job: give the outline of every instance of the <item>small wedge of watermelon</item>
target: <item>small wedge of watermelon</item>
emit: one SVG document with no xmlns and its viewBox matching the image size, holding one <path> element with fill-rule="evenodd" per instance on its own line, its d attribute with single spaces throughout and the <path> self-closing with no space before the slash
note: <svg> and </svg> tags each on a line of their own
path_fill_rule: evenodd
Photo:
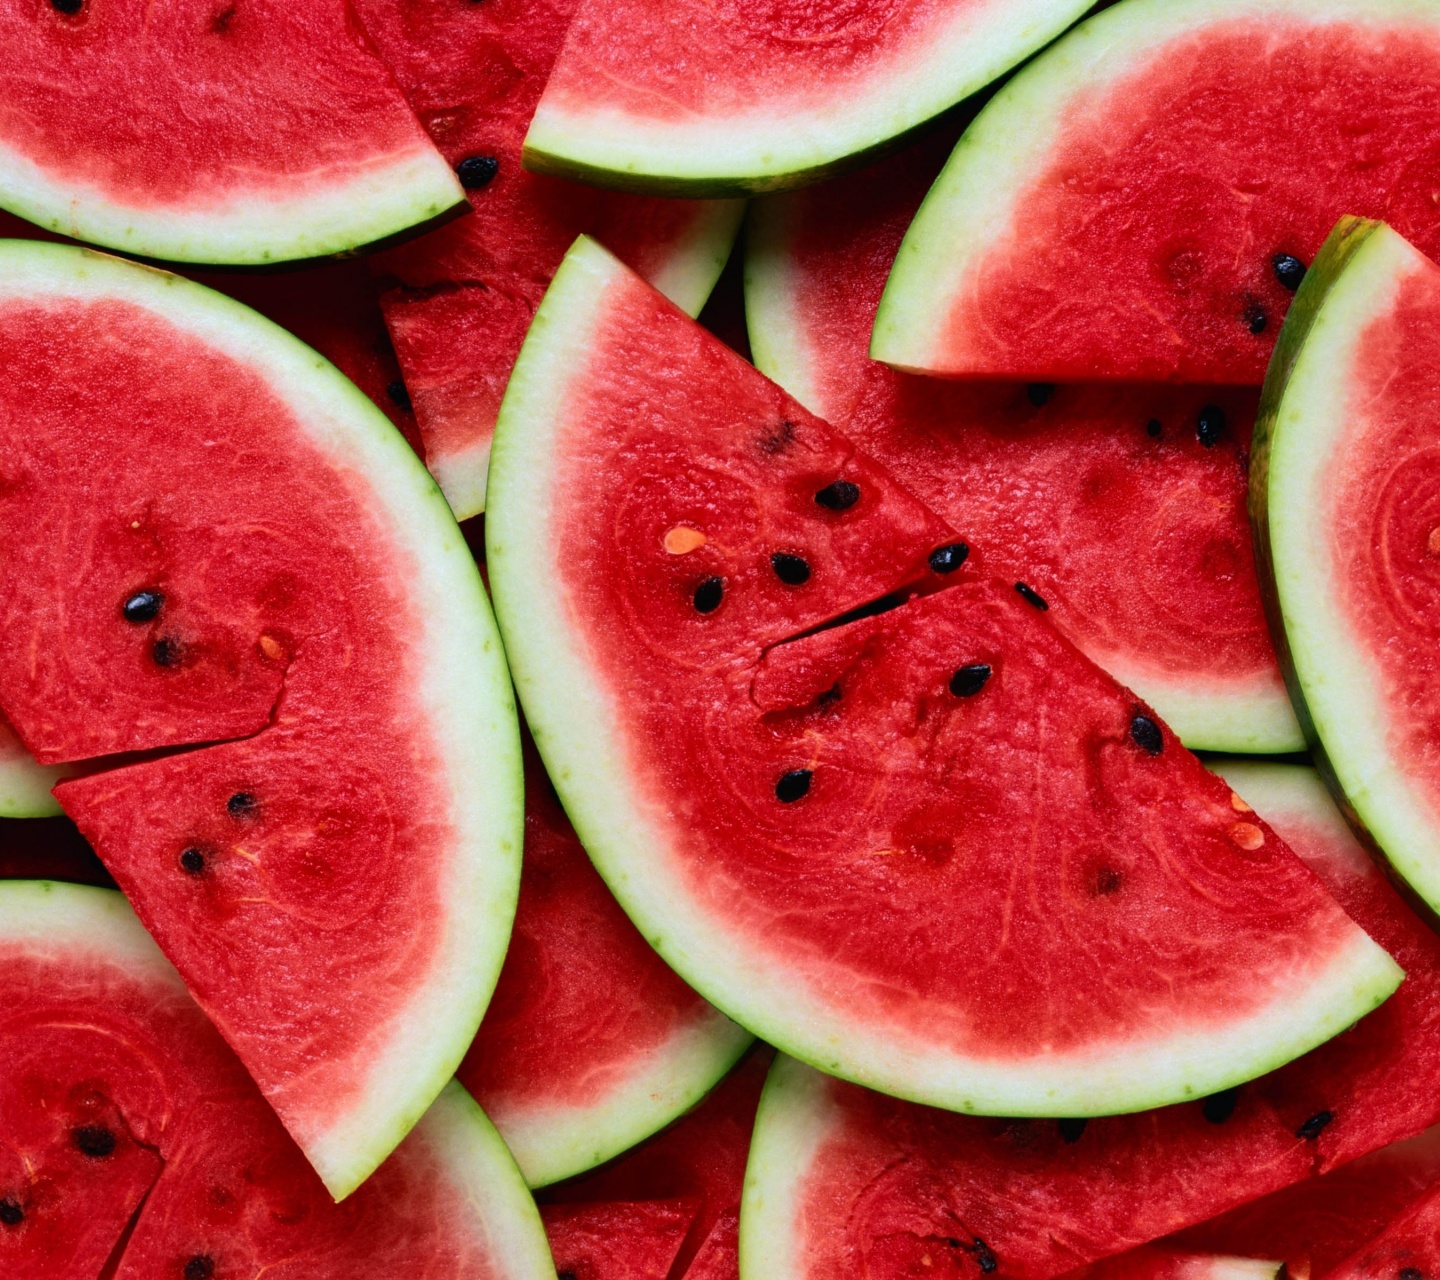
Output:
<svg viewBox="0 0 1440 1280">
<path fill-rule="evenodd" d="M 0 44 L 7 52 L 0 79 L 0 205 L 61 234 L 142 255 L 174 261 L 259 264 L 355 251 L 464 209 L 463 190 L 414 117 L 382 62 L 358 39 L 345 0 L 316 0 L 299 7 L 274 0 L 169 0 L 161 7 L 139 0 L 58 0 L 47 4 L 7 4 L 0 13 Z"/>
<path fill-rule="evenodd" d="M 1002 88 L 969 128 L 906 236 L 877 317 L 872 354 L 898 368 L 951 375 L 1059 380 L 1113 378 L 1259 385 L 1294 288 L 1338 217 L 1347 213 L 1386 218 L 1430 252 L 1440 248 L 1433 193 L 1440 143 L 1440 15 L 1428 4 L 1366 0 L 1124 0 L 1080 25 Z"/>
<path fill-rule="evenodd" d="M 1290 1275 L 1280 1262 L 1234 1255 L 1185 1253 L 1158 1246 L 1147 1246 L 1067 1274 L 1066 1280 L 1286 1280 Z"/>
<path fill-rule="evenodd" d="M 695 1214 L 695 1203 L 684 1200 L 547 1205 L 540 1211 L 558 1275 L 578 1280 L 666 1280 Z"/>
<path fill-rule="evenodd" d="M 546 285 L 577 233 L 594 234 L 693 315 L 703 305 L 729 253 L 744 207 L 739 201 L 695 202 L 622 196 L 529 173 L 521 167 L 521 143 L 575 7 L 575 0 L 546 3 L 435 4 L 430 0 L 356 0 L 363 24 L 435 143 L 466 183 L 474 213 L 374 261 L 375 269 L 400 282 L 385 298 L 385 310 L 424 440 L 424 457 L 460 520 L 483 511 L 490 444 L 505 384 Z"/>
<path fill-rule="evenodd" d="M 867 358 L 868 335 L 896 249 L 953 138 L 941 135 L 836 183 L 759 200 L 753 205 L 746 240 L 747 318 L 758 367 L 846 434 L 985 552 L 990 571 L 1030 584 L 1050 604 L 1050 620 L 1087 655 L 1153 706 L 1188 747 L 1207 750 L 1285 752 L 1304 746 L 1269 639 L 1254 570 L 1245 500 L 1247 450 L 1255 403 L 1252 393 L 1168 388 L 954 383 L 903 375 Z"/>
<path fill-rule="evenodd" d="M 581 1173 L 636 1145 L 700 1100 L 749 1045 L 751 1036 L 704 1002 L 669 969 L 627 919 L 588 860 L 532 749 L 525 756 L 526 808 L 524 857 L 518 905 L 506 960 L 483 1023 L 456 1075 L 495 1123 L 531 1186 L 543 1186 Z"/>
<path fill-rule="evenodd" d="M 1440 1267 L 1440 1185 L 1431 1189 L 1423 1199 L 1355 1253 L 1326 1274 L 1326 1280 L 1416 1280 L 1435 1274 Z"/>
<path fill-rule="evenodd" d="M 1440 701 L 1431 674 L 1440 620 L 1440 389 L 1433 372 L 1440 355 L 1440 270 L 1391 229 L 1363 220 L 1345 219 L 1321 252 L 1282 334 L 1257 423 L 1250 498 L 1262 575 L 1275 608 L 1274 625 L 1290 689 L 1307 736 L 1347 813 L 1378 845 L 1397 873 L 1433 908 L 1440 909 Z"/>
<path fill-rule="evenodd" d="M 903 136 L 975 92 L 1060 33 L 1090 7 L 1082 0 L 836 0 L 821 4 L 797 0 L 670 0 L 662 6 L 640 0 L 582 1 L 525 140 L 526 165 L 538 171 L 656 195 L 738 195 L 812 182 Z"/>
<path fill-rule="evenodd" d="M 353 1189 L 398 1142 L 454 1072 L 477 1027 L 503 958 L 518 881 L 522 816 L 517 727 L 498 640 L 474 563 L 438 492 L 392 425 L 321 357 L 245 307 L 177 277 L 70 247 L 11 241 L 0 244 L 0 341 L 7 354 L 0 452 L 0 604 L 10 641 L 0 659 L 0 705 L 38 759 L 57 761 L 166 748 L 150 757 L 103 761 L 57 788 L 59 797 L 337 1197 Z"/>
<path fill-rule="evenodd" d="M 1228 793 L 1142 707 L 1047 625 L 1033 589 L 983 578 L 951 530 L 872 463 L 594 243 L 581 239 L 554 280 L 506 395 L 493 468 L 497 502 L 487 518 L 487 562 L 517 686 L 538 745 L 587 850 L 642 933 L 699 992 L 759 1036 L 841 1075 L 959 1110 L 1059 1116 L 1133 1110 L 1233 1086 L 1326 1040 L 1387 997 L 1400 974 L 1271 832 L 1232 810 Z M 934 593 L 840 627 L 850 611 L 903 601 L 913 588 Z"/>
<path fill-rule="evenodd" d="M 503 1144 L 472 1100 L 451 1084 L 374 1178 L 338 1207 L 117 892 L 39 882 L 0 883 L 0 969 L 7 998 L 0 1023 L 0 1271 L 16 1280 L 94 1280 L 109 1257 L 116 1280 L 219 1280 L 262 1275 L 280 1280 L 353 1280 L 357 1276 L 445 1275 L 459 1280 L 540 1280 L 553 1274 L 536 1210 Z"/>
</svg>

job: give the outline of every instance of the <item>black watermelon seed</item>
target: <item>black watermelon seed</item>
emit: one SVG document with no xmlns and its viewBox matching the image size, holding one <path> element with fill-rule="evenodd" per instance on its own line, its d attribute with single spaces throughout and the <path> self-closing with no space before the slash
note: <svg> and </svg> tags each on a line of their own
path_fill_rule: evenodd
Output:
<svg viewBox="0 0 1440 1280">
<path fill-rule="evenodd" d="M 179 861 L 182 868 L 188 875 L 197 876 L 204 872 L 206 860 L 202 852 L 194 847 L 188 847 L 179 855 Z"/>
<path fill-rule="evenodd" d="M 827 509 L 837 511 L 847 510 L 857 502 L 860 496 L 859 486 L 847 480 L 836 480 L 818 491 L 815 495 L 815 503 Z"/>
<path fill-rule="evenodd" d="M 1225 413 L 1217 406 L 1212 405 L 1202 408 L 1197 419 L 1197 436 L 1201 444 L 1208 448 L 1213 447 L 1220 439 L 1226 425 Z"/>
<path fill-rule="evenodd" d="M 703 615 L 714 612 L 722 603 L 724 588 L 723 580 L 718 577 L 711 577 L 702 581 L 696 588 L 693 595 L 693 603 L 696 610 Z"/>
<path fill-rule="evenodd" d="M 557 1280 L 577 1280 L 576 1272 L 570 1271 L 562 1271 L 557 1272 Z"/>
<path fill-rule="evenodd" d="M 789 585 L 797 586 L 806 583 L 811 575 L 810 565 L 801 557 L 790 553 L 777 552 L 771 555 L 772 568 L 781 581 Z"/>
<path fill-rule="evenodd" d="M 1412 1267 L 1401 1268 L 1398 1274 L 1398 1280 L 1423 1280 L 1423 1274 L 1419 1269 Z"/>
<path fill-rule="evenodd" d="M 1310 1117 L 1296 1130 L 1296 1137 L 1305 1141 L 1314 1141 L 1334 1119 L 1333 1113 L 1327 1110 L 1323 1110 Z"/>
<path fill-rule="evenodd" d="M 1016 582 L 1014 586 L 1016 591 L 1025 601 L 1041 611 L 1048 611 L 1049 606 L 1047 601 L 1037 592 L 1027 584 L 1023 582 Z"/>
<path fill-rule="evenodd" d="M 1146 715 L 1137 713 L 1132 718 L 1129 728 L 1130 735 L 1135 744 L 1151 756 L 1157 756 L 1162 753 L 1164 745 L 1163 735 L 1157 723 Z"/>
<path fill-rule="evenodd" d="M 226 803 L 226 807 L 229 814 L 238 817 L 251 816 L 255 811 L 258 803 L 256 797 L 251 793 L 242 791 L 231 794 Z"/>
<path fill-rule="evenodd" d="M 463 188 L 471 191 L 486 188 L 498 175 L 499 163 L 497 157 L 486 155 L 473 155 L 462 160 L 456 167 L 456 172 Z"/>
<path fill-rule="evenodd" d="M 1234 1113 L 1238 1104 L 1239 1088 L 1232 1088 L 1212 1095 L 1204 1100 L 1202 1108 L 1205 1119 L 1213 1124 L 1219 1125 L 1229 1120 Z"/>
<path fill-rule="evenodd" d="M 1149 436 L 1153 438 L 1159 438 L 1163 431 L 1163 424 L 1157 419 L 1151 419 L 1147 424 L 1146 430 Z"/>
<path fill-rule="evenodd" d="M 1242 319 L 1248 330 L 1253 335 L 1258 335 L 1264 332 L 1268 324 L 1268 318 L 1263 307 L 1257 300 L 1251 298 L 1246 300 L 1242 315 Z"/>
<path fill-rule="evenodd" d="M 411 398 L 403 381 L 397 378 L 386 386 L 386 394 L 395 405 L 403 411 L 410 412 L 413 407 Z"/>
<path fill-rule="evenodd" d="M 72 1139 L 78 1150 L 88 1158 L 97 1159 L 108 1157 L 113 1153 L 117 1145 L 115 1136 L 110 1130 L 102 1126 L 92 1125 L 78 1128 L 72 1132 Z"/>
<path fill-rule="evenodd" d="M 960 568 L 969 556 L 970 549 L 967 543 L 959 542 L 938 547 L 931 552 L 928 561 L 931 570 L 938 574 L 948 574 Z"/>
<path fill-rule="evenodd" d="M 991 676 L 993 670 L 988 664 L 978 663 L 965 666 L 955 671 L 949 683 L 950 692 L 957 697 L 971 697 L 981 691 Z"/>
<path fill-rule="evenodd" d="M 60 13 L 72 16 L 80 11 L 83 6 L 83 0 L 51 0 L 52 7 Z"/>
<path fill-rule="evenodd" d="M 153 620 L 159 613 L 164 601 L 163 593 L 151 590 L 142 590 L 127 598 L 122 605 L 122 615 L 126 621 L 134 623 L 144 623 Z"/>
<path fill-rule="evenodd" d="M 208 1255 L 194 1255 L 186 1262 L 183 1271 L 183 1280 L 210 1280 L 214 1276 L 215 1268 L 213 1259 Z"/>
<path fill-rule="evenodd" d="M 994 1273 L 998 1268 L 998 1259 L 995 1254 L 986 1244 L 983 1240 L 977 1237 L 972 1250 L 980 1270 L 984 1274 Z"/>
<path fill-rule="evenodd" d="M 842 696 L 842 690 L 837 682 L 829 689 L 819 694 L 816 700 L 819 706 L 824 707 L 832 704 L 840 700 Z"/>
<path fill-rule="evenodd" d="M 1088 1124 L 1088 1119 L 1061 1119 L 1056 1123 L 1062 1140 L 1067 1144 L 1073 1144 L 1079 1141 Z"/>
<path fill-rule="evenodd" d="M 177 641 L 163 637 L 153 643 L 151 651 L 152 660 L 160 667 L 167 668 L 178 665 L 181 655 L 180 647 Z"/>
<path fill-rule="evenodd" d="M 1307 269 L 1304 263 L 1292 255 L 1278 252 L 1271 260 L 1272 267 L 1279 283 L 1290 292 L 1296 291 L 1304 279 Z"/>
<path fill-rule="evenodd" d="M 810 786 L 812 771 L 807 769 L 789 771 L 781 777 L 775 786 L 775 793 L 778 800 L 787 804 L 796 802 L 807 794 Z"/>
<path fill-rule="evenodd" d="M 7 1226 L 14 1226 L 23 1221 L 24 1215 L 22 1208 L 15 1200 L 8 1199 L 0 1199 L 0 1224 Z"/>
<path fill-rule="evenodd" d="M 1030 404 L 1035 407 L 1042 407 L 1049 402 L 1055 392 L 1055 385 L 1048 383 L 1029 383 L 1026 389 L 1026 395 Z"/>
</svg>

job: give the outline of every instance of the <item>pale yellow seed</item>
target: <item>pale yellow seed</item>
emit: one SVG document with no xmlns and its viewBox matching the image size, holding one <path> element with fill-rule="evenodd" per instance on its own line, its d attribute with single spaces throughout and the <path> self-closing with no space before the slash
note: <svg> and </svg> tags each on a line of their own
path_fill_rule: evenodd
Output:
<svg viewBox="0 0 1440 1280">
<path fill-rule="evenodd" d="M 1237 813 L 1252 813 L 1253 809 L 1237 794 L 1232 791 L 1230 799 L 1231 806 Z"/>
<path fill-rule="evenodd" d="M 1427 550 L 1430 556 L 1435 557 L 1440 557 L 1440 526 L 1436 526 L 1431 531 L 1428 537 L 1427 544 Z"/>
<path fill-rule="evenodd" d="M 259 648 L 266 659 L 273 661 L 280 661 L 285 655 L 285 650 L 282 644 L 269 634 L 262 634 L 259 639 Z"/>
<path fill-rule="evenodd" d="M 665 550 L 672 555 L 685 555 L 705 545 L 708 540 L 703 532 L 686 525 L 676 525 L 666 533 L 663 542 Z"/>
<path fill-rule="evenodd" d="M 1233 843 L 1240 848 L 1247 851 L 1254 851 L 1259 849 L 1264 843 L 1265 838 L 1263 830 L 1254 824 L 1241 822 L 1233 824 L 1230 828 L 1229 835 Z"/>
</svg>

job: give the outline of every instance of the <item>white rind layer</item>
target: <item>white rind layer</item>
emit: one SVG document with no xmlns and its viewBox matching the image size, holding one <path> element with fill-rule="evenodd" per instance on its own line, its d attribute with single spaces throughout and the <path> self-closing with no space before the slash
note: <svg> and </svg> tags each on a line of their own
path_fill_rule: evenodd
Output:
<svg viewBox="0 0 1440 1280">
<path fill-rule="evenodd" d="M 475 1033 L 502 964 L 517 898 L 523 823 L 518 726 L 501 644 L 474 562 L 438 488 L 390 421 L 326 359 L 244 305 L 183 278 L 84 249 L 25 241 L 0 241 L 0 299 L 124 299 L 254 371 L 290 407 L 313 445 L 341 471 L 364 482 L 376 521 L 385 527 L 399 562 L 413 567 L 407 584 L 420 674 L 413 691 L 446 764 L 446 775 L 428 780 L 445 793 L 451 825 L 458 838 L 438 893 L 449 913 L 432 923 L 437 945 L 431 974 L 393 1023 L 384 1046 L 354 1067 L 364 1079 L 353 1104 L 329 1126 L 299 1132 L 293 1115 L 286 1124 L 337 1200 L 356 1188 L 408 1132 L 453 1074 Z"/>
<path fill-rule="evenodd" d="M 1404 975 L 1389 957 L 1355 926 L 1320 967 L 1276 983 L 1248 1015 L 1224 1025 L 1181 1029 L 1162 1040 L 1120 1042 L 1086 1052 L 1003 1060 L 952 1053 L 920 1038 L 846 1019 L 842 1001 L 802 982 L 699 906 L 682 881 L 663 815 L 656 814 L 636 783 L 613 695 L 595 677 L 555 565 L 555 453 L 572 388 L 582 386 L 610 285 L 622 279 L 626 269 L 592 241 L 582 238 L 569 253 L 537 315 L 507 391 L 496 436 L 493 503 L 487 522 L 487 562 L 516 685 L 546 767 L 590 856 L 633 921 L 672 967 L 709 1001 L 764 1040 L 824 1071 L 894 1095 L 959 1111 L 1018 1116 L 1081 1116 L 1135 1111 L 1219 1091 L 1263 1074 L 1339 1033 L 1388 997 Z"/>
<path fill-rule="evenodd" d="M 1359 342 L 1370 322 L 1386 315 L 1402 282 L 1411 275 L 1437 269 L 1393 231 L 1380 226 L 1368 236 L 1330 287 L 1281 386 L 1266 386 L 1266 405 L 1278 396 L 1269 446 L 1268 479 L 1262 496 L 1276 593 L 1293 675 L 1315 733 L 1346 801 L 1397 871 L 1433 907 L 1440 909 L 1440 826 L 1433 801 L 1394 756 L 1387 694 L 1373 658 L 1353 630 L 1337 590 L 1331 552 L 1330 499 L 1335 477 L 1345 473 L 1343 446 Z"/>
<path fill-rule="evenodd" d="M 668 121 L 642 120 L 616 109 L 568 103 L 554 90 L 563 72 L 542 97 L 525 140 L 526 167 L 620 189 L 690 196 L 746 195 L 819 180 L 838 167 L 925 123 L 985 86 L 1064 31 L 1090 7 L 1089 0 L 1024 0 L 1008 3 L 957 6 L 950 24 L 932 33 L 917 53 L 876 70 L 866 85 L 827 86 L 831 100 L 813 105 L 762 103 L 743 113 L 719 115 L 687 110 Z"/>
<path fill-rule="evenodd" d="M 980 269 L 987 255 L 1013 238 L 1013 225 L 1030 183 L 1046 169 L 1046 160 L 1074 116 L 1123 78 L 1168 57 L 1167 44 L 1197 35 L 1208 26 L 1249 18 L 1273 18 L 1316 25 L 1343 21 L 1376 27 L 1399 23 L 1440 26 L 1440 5 L 1433 0 L 1125 0 L 1075 27 L 1003 87 L 969 127 L 924 202 L 903 241 L 878 311 L 871 347 L 871 356 L 902 370 L 921 373 L 994 374 L 947 358 L 943 326 L 959 300 L 980 287 Z"/>
<path fill-rule="evenodd" d="M 63 811 L 51 792 L 51 788 L 70 772 L 67 766 L 41 765 L 28 752 L 8 724 L 0 720 L 0 818 L 39 818 L 59 815 Z"/>
<path fill-rule="evenodd" d="M 60 182 L 22 153 L 0 143 L 0 206 L 40 226 L 60 234 L 130 254 L 174 262 L 210 264 L 261 265 L 350 253 L 460 210 L 466 203 L 463 188 L 439 152 L 419 139 L 414 147 L 360 167 L 328 184 L 286 194 L 282 190 L 232 193 L 225 201 L 188 207 L 126 205 L 113 192 L 76 182 Z"/>
</svg>

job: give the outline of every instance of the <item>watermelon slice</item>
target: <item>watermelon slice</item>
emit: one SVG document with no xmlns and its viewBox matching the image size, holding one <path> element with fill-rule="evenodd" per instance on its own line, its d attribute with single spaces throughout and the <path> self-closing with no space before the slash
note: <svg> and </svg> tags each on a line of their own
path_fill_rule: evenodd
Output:
<svg viewBox="0 0 1440 1280">
<path fill-rule="evenodd" d="M 487 562 L 515 678 L 541 752 L 590 855 L 642 932 L 693 987 L 759 1036 L 844 1076 L 959 1110 L 1064 1115 L 1132 1110 L 1232 1086 L 1320 1043 L 1387 997 L 1400 975 L 1271 833 L 1233 810 L 1228 793 L 1128 694 L 1047 626 L 1034 591 L 982 578 L 951 530 L 869 461 L 593 242 L 581 240 L 556 276 L 505 397 L 493 469 L 497 502 L 487 518 Z M 936 593 L 835 628 L 849 611 L 902 600 L 912 587 Z M 976 950 L 1006 963 L 975 966 Z"/>
<path fill-rule="evenodd" d="M 539 4 L 497 0 L 484 4 L 436 4 L 429 0 L 356 0 L 367 32 L 440 149 L 466 180 L 474 213 L 374 261 L 375 268 L 401 284 L 386 295 L 384 307 L 423 436 L 424 457 L 460 520 L 483 511 L 490 445 L 507 378 L 546 285 L 576 235 L 587 231 L 600 239 L 692 314 L 701 308 L 727 258 L 744 208 L 740 201 L 695 202 L 616 195 L 527 172 L 521 167 L 521 143 L 575 7 L 575 0 Z"/>
<path fill-rule="evenodd" d="M 1384 217 L 1430 252 L 1440 248 L 1432 181 L 1440 151 L 1440 16 L 1427 4 L 1371 0 L 1125 0 L 1081 25 L 1012 80 L 975 120 L 906 236 L 876 321 L 873 355 L 900 368 L 946 374 L 1082 380 L 1102 377 L 1259 385 L 1293 290 L 1339 215 Z"/>
<path fill-rule="evenodd" d="M 1327 1275 L 1335 1280 L 1415 1280 L 1434 1273 L 1440 1266 L 1440 1186 L 1435 1186 L 1422 1200 Z"/>
<path fill-rule="evenodd" d="M 452 1084 L 372 1180 L 343 1205 L 337 1206 L 117 892 L 33 881 L 0 884 L 0 967 L 7 996 L 0 1022 L 0 1115 L 0 1268 L 8 1277 L 93 1280 L 109 1257 L 118 1280 L 247 1276 L 347 1280 L 359 1275 L 444 1274 L 467 1280 L 539 1280 L 552 1273 L 536 1210 L 505 1147 L 474 1103 Z"/>
<path fill-rule="evenodd" d="M 1229 1255 L 1184 1253 L 1157 1246 L 1143 1247 L 1068 1274 L 1067 1280 L 1286 1280 L 1290 1273 L 1277 1261 Z"/>
<path fill-rule="evenodd" d="M 524 862 L 515 922 L 504 966 L 478 1035 L 456 1074 L 496 1124 L 530 1185 L 541 1186 L 581 1173 L 635 1145 L 701 1100 L 752 1041 L 750 1035 L 708 1005 L 670 970 L 629 922 L 590 863 L 531 749 L 525 759 L 526 799 Z"/>
<path fill-rule="evenodd" d="M 815 412 L 829 419 L 984 552 L 992 572 L 1030 584 L 1050 605 L 1049 619 L 1086 654 L 1154 707 L 1188 747 L 1207 750 L 1285 752 L 1304 746 L 1265 627 L 1245 511 L 1246 454 L 1256 401 L 1250 392 L 1142 387 L 949 383 L 903 375 L 868 359 L 867 340 L 893 256 L 952 139 L 945 133 L 836 183 L 756 201 L 747 231 L 747 311 L 757 365 Z"/>
<path fill-rule="evenodd" d="M 1440 270 L 1394 232 L 1378 224 L 1346 219 L 1323 250 L 1282 336 L 1257 427 L 1251 498 L 1263 572 L 1277 608 L 1276 633 L 1283 629 L 1282 659 L 1302 724 L 1348 813 L 1378 844 L 1394 868 L 1432 907 L 1440 907 L 1440 706 L 1428 673 L 1440 624 L 1435 565 L 1440 546 L 1440 506 L 1432 496 L 1440 394 L 1431 372 L 1440 353 Z"/>
<path fill-rule="evenodd" d="M 0 663 L 0 703 L 29 748 L 44 762 L 167 749 L 142 760 L 103 761 L 56 792 L 337 1197 L 354 1188 L 397 1143 L 451 1076 L 474 1034 L 502 961 L 518 881 L 521 821 L 517 729 L 497 638 L 474 564 L 440 496 L 391 425 L 323 359 L 244 307 L 176 277 L 68 247 L 11 241 L 0 245 L 0 336 L 8 355 L 0 445 L 0 603 L 11 640 Z"/>
<path fill-rule="evenodd" d="M 1265 1078 L 1205 1100 L 1133 1116 L 1050 1123 L 957 1116 L 896 1101 L 820 1075 L 787 1058 L 776 1061 L 756 1122 L 742 1215 L 741 1257 L 747 1273 L 795 1280 L 837 1280 L 854 1275 L 855 1258 L 869 1258 L 874 1280 L 915 1276 L 924 1252 L 962 1270 L 993 1259 L 1004 1276 L 1040 1280 L 1140 1245 L 1419 1133 L 1440 1119 L 1440 939 L 1410 911 L 1357 844 L 1314 772 L 1295 765 L 1224 764 L 1240 813 L 1253 799 L 1354 917 L 1398 959 L 1408 973 L 1396 996 L 1345 1034 Z M 1176 1248 L 1271 1253 L 1285 1242 L 1199 1235 L 1177 1237 Z"/>
<path fill-rule="evenodd" d="M 68 771 L 62 766 L 41 766 L 32 756 L 10 726 L 0 719 L 0 818 L 38 818 L 60 814 L 60 809 L 50 790 Z"/>
<path fill-rule="evenodd" d="M 172 0 L 159 8 L 143 0 L 61 0 L 47 4 L 9 5 L 0 17 L 0 46 L 7 50 L 0 86 L 0 205 L 59 233 L 139 254 L 175 261 L 258 264 L 355 251 L 464 209 L 462 188 L 407 106 L 384 64 L 357 39 L 344 0 L 319 0 L 300 7 L 273 0 L 248 0 L 243 4 Z"/>
<path fill-rule="evenodd" d="M 924 124 L 993 80 L 1065 29 L 1090 7 L 1084 0 L 840 0 L 822 5 L 795 0 L 670 0 L 662 6 L 640 0 L 590 0 L 580 5 L 526 138 L 525 163 L 533 169 L 629 190 L 668 195 L 737 195 L 812 182 Z"/>
<path fill-rule="evenodd" d="M 557 1273 L 578 1280 L 666 1280 L 695 1214 L 695 1203 L 685 1200 L 547 1205 L 541 1212 Z"/>
</svg>

